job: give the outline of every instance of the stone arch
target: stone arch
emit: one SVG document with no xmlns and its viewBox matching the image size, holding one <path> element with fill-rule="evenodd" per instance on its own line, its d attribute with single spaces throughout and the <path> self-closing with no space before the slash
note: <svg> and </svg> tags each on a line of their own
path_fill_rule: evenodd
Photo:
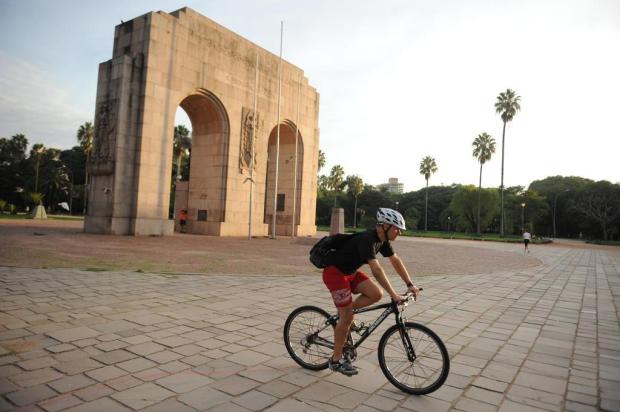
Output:
<svg viewBox="0 0 620 412">
<path fill-rule="evenodd" d="M 276 235 L 296 235 L 296 229 L 300 224 L 302 191 L 303 187 L 304 147 L 302 134 L 297 128 L 294 122 L 284 119 L 280 124 L 280 143 L 278 177 L 278 210 L 276 214 Z M 277 124 L 270 132 L 268 141 L 266 165 L 265 202 L 264 223 L 271 225 L 273 213 L 275 180 L 275 166 L 277 131 Z M 297 173 L 295 177 L 295 138 L 297 132 Z M 293 215 L 295 223 L 295 233 L 293 233 Z M 293 212 L 293 204 L 295 209 Z"/>
<path fill-rule="evenodd" d="M 226 221 L 226 204 L 228 169 L 228 157 L 230 142 L 230 123 L 227 111 L 220 99 L 213 93 L 205 89 L 199 89 L 186 97 L 178 104 L 187 113 L 192 125 L 192 146 L 190 172 L 187 203 L 188 209 L 188 231 L 193 233 L 218 234 L 218 223 Z"/>
<path fill-rule="evenodd" d="M 192 232 L 225 236 L 268 235 L 268 226 L 258 217 L 275 193 L 265 202 L 263 188 L 267 188 L 267 152 L 270 129 L 278 119 L 296 118 L 297 125 L 283 120 L 283 179 L 291 163 L 286 144 L 296 126 L 304 133 L 303 143 L 299 149 L 298 175 L 289 174 L 289 182 L 297 182 L 300 173 L 304 178 L 299 186 L 295 210 L 282 214 L 283 225 L 279 233 L 293 233 L 285 224 L 295 216 L 297 235 L 313 235 L 316 231 L 315 223 L 316 181 L 319 134 L 318 122 L 319 96 L 300 69 L 237 35 L 191 9 L 183 8 L 172 12 L 150 12 L 116 26 L 112 58 L 99 65 L 95 121 L 94 152 L 88 163 L 90 181 L 88 191 L 88 208 L 84 226 L 85 232 L 139 235 L 168 235 L 173 233 L 174 222 L 169 219 L 170 181 L 172 166 L 172 135 L 176 110 L 181 106 L 190 117 L 194 138 L 188 195 L 189 222 Z M 255 133 L 256 150 L 254 168 L 250 170 L 248 162 L 248 115 L 251 111 L 256 118 Z M 285 204 L 292 208 L 292 189 L 286 189 Z M 274 85 L 279 78 L 283 81 L 281 96 L 275 93 Z"/>
</svg>

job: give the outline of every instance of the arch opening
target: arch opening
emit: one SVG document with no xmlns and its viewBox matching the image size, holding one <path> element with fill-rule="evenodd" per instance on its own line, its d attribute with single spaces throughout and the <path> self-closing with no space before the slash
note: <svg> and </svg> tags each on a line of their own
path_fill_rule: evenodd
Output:
<svg viewBox="0 0 620 412">
<path fill-rule="evenodd" d="M 271 225 L 273 217 L 274 201 L 276 202 L 276 235 L 296 235 L 297 229 L 300 223 L 301 208 L 302 179 L 304 146 L 301 133 L 297 130 L 297 165 L 295 165 L 295 147 L 296 127 L 293 122 L 286 120 L 280 124 L 280 144 L 278 168 L 277 199 L 275 198 L 276 158 L 277 125 L 273 128 L 269 136 L 267 156 L 267 177 L 265 185 L 265 200 L 264 223 Z M 272 229 L 270 225 L 270 234 Z"/>
<path fill-rule="evenodd" d="M 224 222 L 226 217 L 226 208 L 227 170 L 229 143 L 229 122 L 227 113 L 222 103 L 215 95 L 208 91 L 202 89 L 186 97 L 180 102 L 179 106 L 187 115 L 191 124 L 192 138 L 191 151 L 189 156 L 188 181 L 179 183 L 175 195 L 176 202 L 175 206 L 176 226 L 178 226 L 178 218 L 180 210 L 187 209 L 187 232 L 194 233 L 218 235 L 220 223 Z"/>
</svg>

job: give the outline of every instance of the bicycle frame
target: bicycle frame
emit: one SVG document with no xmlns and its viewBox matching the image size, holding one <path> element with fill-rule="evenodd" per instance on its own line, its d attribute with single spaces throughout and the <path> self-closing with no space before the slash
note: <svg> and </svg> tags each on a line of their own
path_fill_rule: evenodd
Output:
<svg viewBox="0 0 620 412">
<path fill-rule="evenodd" d="M 373 321 L 353 344 L 354 348 L 358 348 L 390 314 L 394 313 L 395 315 L 396 324 L 402 329 L 404 325 L 401 314 L 396 303 L 391 302 L 389 303 L 381 304 L 364 308 L 356 309 L 352 312 L 355 314 L 363 313 L 382 309 L 386 309 L 379 316 L 378 318 Z M 324 327 L 315 332 L 316 335 L 328 327 L 335 326 L 339 318 L 339 315 L 332 315 L 326 322 Z M 408 349 L 407 351 L 410 359 L 411 357 L 415 358 L 415 354 L 413 354 L 413 348 L 408 336 L 409 335 L 401 333 L 401 337 L 405 336 L 407 342 L 403 342 Z M 324 341 L 326 343 L 314 341 L 314 343 L 333 349 L 333 342 Z"/>
</svg>

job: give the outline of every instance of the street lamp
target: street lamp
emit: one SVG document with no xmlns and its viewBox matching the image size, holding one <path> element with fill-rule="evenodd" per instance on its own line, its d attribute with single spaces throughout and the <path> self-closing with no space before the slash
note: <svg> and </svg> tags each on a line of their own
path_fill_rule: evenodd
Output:
<svg viewBox="0 0 620 412">
<path fill-rule="evenodd" d="M 451 216 L 449 216 L 447 217 L 448 223 L 448 231 L 450 234 L 451 228 L 450 224 L 451 222 Z"/>
<path fill-rule="evenodd" d="M 399 201 L 396 201 L 395 204 L 396 211 L 398 211 Z"/>
<path fill-rule="evenodd" d="M 526 203 L 521 203 L 522 211 L 522 233 L 524 230 L 524 209 L 526 205 Z"/>
</svg>

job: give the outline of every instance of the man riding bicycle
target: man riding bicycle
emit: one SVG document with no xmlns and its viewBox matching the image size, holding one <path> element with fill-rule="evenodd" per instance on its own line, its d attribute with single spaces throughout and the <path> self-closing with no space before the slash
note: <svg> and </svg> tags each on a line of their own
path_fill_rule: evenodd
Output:
<svg viewBox="0 0 620 412">
<path fill-rule="evenodd" d="M 377 252 L 388 258 L 395 270 L 404 282 L 411 293 L 417 295 L 419 290 L 412 282 L 408 272 L 402 261 L 394 252 L 390 242 L 395 240 L 406 228 L 403 216 L 397 211 L 387 208 L 378 208 L 376 227 L 356 235 L 346 242 L 343 247 L 330 253 L 327 257 L 327 266 L 323 272 L 323 281 L 331 293 L 334 303 L 338 310 L 339 319 L 334 332 L 334 349 L 333 354 L 329 361 L 329 368 L 348 376 L 355 376 L 358 372 L 348 359 L 343 358 L 343 348 L 354 317 L 353 310 L 366 307 L 380 300 L 383 295 L 382 289 L 358 268 L 367 263 L 370 267 L 372 273 L 378 282 L 388 293 L 393 301 L 400 301 L 404 298 L 395 291 L 376 257 Z M 351 294 L 359 294 L 354 301 Z"/>
</svg>

